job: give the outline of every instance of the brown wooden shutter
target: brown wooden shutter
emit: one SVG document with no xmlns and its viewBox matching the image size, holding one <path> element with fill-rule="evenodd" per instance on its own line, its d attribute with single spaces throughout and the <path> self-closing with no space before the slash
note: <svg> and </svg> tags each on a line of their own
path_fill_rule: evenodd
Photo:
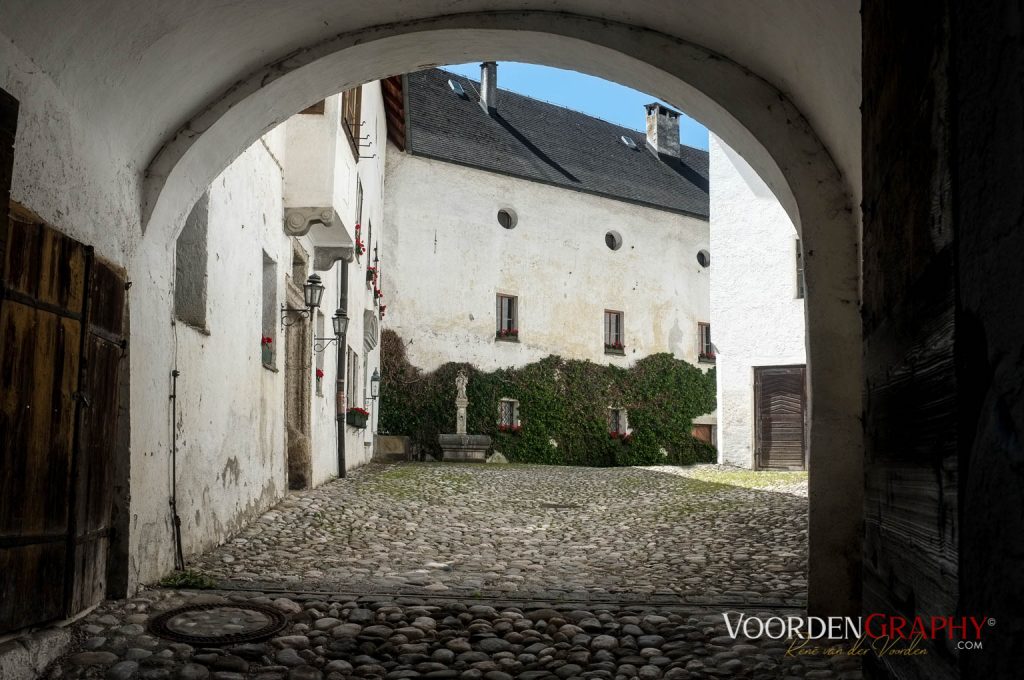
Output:
<svg viewBox="0 0 1024 680">
<path fill-rule="evenodd" d="M 805 465 L 805 413 L 806 409 L 805 366 L 785 366 L 781 367 L 755 367 L 755 405 L 756 464 L 759 469 L 803 469 Z"/>
</svg>

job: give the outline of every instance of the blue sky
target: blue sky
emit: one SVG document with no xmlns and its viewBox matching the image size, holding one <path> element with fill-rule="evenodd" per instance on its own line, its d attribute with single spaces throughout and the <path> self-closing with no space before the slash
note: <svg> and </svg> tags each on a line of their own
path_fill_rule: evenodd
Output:
<svg viewBox="0 0 1024 680">
<path fill-rule="evenodd" d="M 623 126 L 643 131 L 645 112 L 642 105 L 655 101 L 655 97 L 609 81 L 575 72 L 543 66 L 511 62 L 499 62 L 498 83 L 499 88 L 513 91 L 583 112 Z M 705 150 L 709 147 L 707 129 L 684 114 L 680 119 L 680 134 L 682 143 Z M 479 62 L 446 66 L 445 69 L 476 80 L 480 77 Z"/>
</svg>

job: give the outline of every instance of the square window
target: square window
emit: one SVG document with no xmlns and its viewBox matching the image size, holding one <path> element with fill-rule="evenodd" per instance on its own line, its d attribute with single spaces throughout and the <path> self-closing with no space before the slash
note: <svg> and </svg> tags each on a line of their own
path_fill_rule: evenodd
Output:
<svg viewBox="0 0 1024 680">
<path fill-rule="evenodd" d="M 354 157 L 358 161 L 360 154 L 359 149 L 362 120 L 361 102 L 362 98 L 361 85 L 343 93 L 341 107 L 341 122 L 349 140 Z"/>
<path fill-rule="evenodd" d="M 506 398 L 501 398 L 498 405 L 499 411 L 498 428 L 499 432 L 510 432 L 515 433 L 519 432 L 521 428 L 519 420 L 519 401 Z"/>
<path fill-rule="evenodd" d="M 317 396 L 323 396 L 323 381 L 325 373 L 325 359 L 326 351 L 315 352 L 316 361 L 315 380 L 316 392 Z M 325 315 L 319 308 L 316 312 L 316 338 L 323 338 L 325 333 Z"/>
<path fill-rule="evenodd" d="M 608 412 L 609 430 L 612 438 L 625 438 L 628 434 L 627 410 L 623 408 L 611 407 Z"/>
<path fill-rule="evenodd" d="M 623 313 L 619 311 L 605 310 L 604 315 L 604 347 L 606 353 L 616 354 L 620 354 L 624 353 L 624 328 Z"/>
<path fill-rule="evenodd" d="M 264 251 L 262 257 L 262 335 L 261 342 L 262 362 L 265 367 L 272 369 L 276 366 L 276 354 L 277 326 L 279 318 L 279 312 L 277 308 L 277 263 Z"/>
<path fill-rule="evenodd" d="M 715 350 L 711 340 L 710 323 L 698 323 L 698 360 L 703 361 L 714 362 L 716 357 Z"/>
<path fill-rule="evenodd" d="M 496 332 L 496 338 L 504 340 L 516 340 L 519 334 L 517 312 L 517 297 L 503 294 L 498 294 L 496 308 L 497 317 Z"/>
</svg>

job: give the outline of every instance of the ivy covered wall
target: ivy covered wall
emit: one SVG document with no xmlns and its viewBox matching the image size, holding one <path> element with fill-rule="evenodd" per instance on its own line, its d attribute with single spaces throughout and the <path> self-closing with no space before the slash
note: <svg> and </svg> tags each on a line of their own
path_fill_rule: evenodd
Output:
<svg viewBox="0 0 1024 680">
<path fill-rule="evenodd" d="M 440 457 L 437 434 L 455 432 L 455 376 L 464 367 L 469 378 L 467 393 L 469 400 L 467 432 L 492 436 L 494 448 L 513 462 L 594 466 L 680 464 L 716 461 L 715 448 L 691 436 L 693 418 L 715 410 L 715 370 L 705 372 L 668 354 L 656 354 L 642 359 L 629 369 L 552 356 L 521 367 L 482 372 L 467 364 L 448 363 L 431 372 L 424 372 L 408 363 L 402 339 L 389 329 L 381 335 L 382 354 L 379 429 L 382 434 L 408 435 L 420 452 Z M 498 431 L 498 402 L 503 398 L 518 400 L 521 429 L 516 432 Z M 609 435 L 609 407 L 626 408 L 631 436 L 627 442 Z"/>
</svg>

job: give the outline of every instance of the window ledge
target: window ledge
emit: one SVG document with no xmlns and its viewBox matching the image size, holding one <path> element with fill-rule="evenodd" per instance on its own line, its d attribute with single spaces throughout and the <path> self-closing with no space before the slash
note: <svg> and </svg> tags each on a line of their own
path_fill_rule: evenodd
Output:
<svg viewBox="0 0 1024 680">
<path fill-rule="evenodd" d="M 274 373 L 278 373 L 280 371 L 276 367 L 270 364 L 265 363 L 261 362 L 263 368 L 269 371 Z"/>
<path fill-rule="evenodd" d="M 204 325 L 200 326 L 186 321 L 181 321 L 185 326 L 204 336 L 211 336 L 211 332 L 208 327 Z"/>
<path fill-rule="evenodd" d="M 605 348 L 604 353 L 607 355 L 625 356 L 625 349 Z"/>
<path fill-rule="evenodd" d="M 702 357 L 698 357 L 698 363 L 713 364 L 717 363 L 716 362 L 716 358 Z"/>
<path fill-rule="evenodd" d="M 519 343 L 520 341 L 518 336 L 496 336 L 495 339 L 496 341 L 505 342 Z"/>
</svg>

